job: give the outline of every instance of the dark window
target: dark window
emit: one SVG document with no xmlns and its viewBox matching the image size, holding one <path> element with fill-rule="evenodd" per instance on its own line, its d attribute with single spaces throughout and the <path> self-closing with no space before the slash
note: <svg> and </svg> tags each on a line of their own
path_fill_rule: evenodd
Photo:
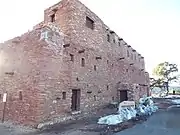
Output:
<svg viewBox="0 0 180 135">
<path fill-rule="evenodd" d="M 22 100 L 22 91 L 20 91 L 19 94 L 19 100 Z"/>
<path fill-rule="evenodd" d="M 113 42 L 116 43 L 115 39 L 113 39 Z"/>
<path fill-rule="evenodd" d="M 57 97 L 56 100 L 60 100 L 60 97 Z"/>
<path fill-rule="evenodd" d="M 107 84 L 106 89 L 109 90 L 109 85 L 108 86 Z"/>
<path fill-rule="evenodd" d="M 134 58 L 136 61 L 136 55 L 135 53 Z"/>
<path fill-rule="evenodd" d="M 94 71 L 98 70 L 97 69 L 96 65 L 94 65 Z"/>
<path fill-rule="evenodd" d="M 96 101 L 96 96 L 94 94 L 94 101 Z"/>
<path fill-rule="evenodd" d="M 118 42 L 119 46 L 121 46 L 121 44 L 122 43 Z"/>
<path fill-rule="evenodd" d="M 99 55 L 97 58 L 96 56 L 96 60 L 101 59 L 102 59 Z"/>
<path fill-rule="evenodd" d="M 128 72 L 128 69 L 126 69 L 126 72 Z"/>
<path fill-rule="evenodd" d="M 66 92 L 62 92 L 62 99 L 65 100 L 66 98 Z"/>
<path fill-rule="evenodd" d="M 112 97 L 112 101 L 114 101 L 114 97 Z"/>
<path fill-rule="evenodd" d="M 72 54 L 70 54 L 70 60 L 73 61 L 74 61 L 74 55 Z"/>
<path fill-rule="evenodd" d="M 109 60 L 107 60 L 107 65 L 109 62 Z"/>
<path fill-rule="evenodd" d="M 77 76 L 76 81 L 79 81 L 79 78 Z"/>
<path fill-rule="evenodd" d="M 85 59 L 83 57 L 81 60 L 81 66 L 84 67 L 85 67 Z"/>
<path fill-rule="evenodd" d="M 89 28 L 93 30 L 94 28 L 94 21 L 88 17 L 86 17 L 86 26 Z"/>
<path fill-rule="evenodd" d="M 130 56 L 128 49 L 127 51 L 127 57 L 129 57 L 129 54 Z"/>
<path fill-rule="evenodd" d="M 49 17 L 51 17 L 51 22 L 55 22 L 55 14 L 53 14 Z"/>
<path fill-rule="evenodd" d="M 107 41 L 110 42 L 110 36 L 111 35 L 107 34 Z"/>
</svg>

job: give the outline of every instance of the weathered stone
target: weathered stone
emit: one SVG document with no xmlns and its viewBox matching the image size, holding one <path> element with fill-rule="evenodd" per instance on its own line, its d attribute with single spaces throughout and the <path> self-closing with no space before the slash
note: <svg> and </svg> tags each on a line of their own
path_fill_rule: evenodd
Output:
<svg viewBox="0 0 180 135">
<path fill-rule="evenodd" d="M 61 2 L 45 10 L 44 21 L 35 26 L 33 30 L 13 39 L 10 40 L 0 45 L 0 86 L 1 96 L 4 92 L 8 92 L 8 97 L 6 109 L 5 120 L 9 120 L 21 124 L 35 126 L 40 123 L 51 120 L 55 118 L 61 117 L 59 121 L 71 118 L 71 105 L 72 89 L 81 89 L 80 104 L 80 110 L 82 113 L 90 111 L 120 99 L 119 98 L 116 90 L 127 89 L 128 91 L 128 100 L 136 100 L 141 96 L 148 93 L 149 87 L 149 75 L 145 71 L 144 58 L 135 51 L 132 47 L 128 47 L 127 43 L 120 37 L 116 33 L 109 30 L 99 17 L 77 0 L 62 0 Z M 93 20 L 93 29 L 86 27 L 86 16 Z M 55 22 L 51 22 L 51 15 L 55 13 Z M 3 102 L 0 105 L 0 117 L 2 114 Z M 20 98 L 20 90 L 23 98 Z M 65 92 L 65 96 L 63 99 L 63 92 Z M 84 62 L 82 67 L 82 57 Z M 109 34 L 109 40 L 107 38 Z"/>
</svg>

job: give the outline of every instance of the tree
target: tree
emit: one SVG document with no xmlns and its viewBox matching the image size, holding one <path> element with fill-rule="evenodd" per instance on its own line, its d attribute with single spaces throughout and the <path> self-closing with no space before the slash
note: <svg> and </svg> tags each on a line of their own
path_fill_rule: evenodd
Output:
<svg viewBox="0 0 180 135">
<path fill-rule="evenodd" d="M 150 88 L 152 89 L 156 87 L 162 88 L 163 86 L 163 80 L 159 78 L 159 79 L 150 78 Z"/>
<path fill-rule="evenodd" d="M 163 62 L 163 63 L 158 64 L 156 68 L 153 70 L 153 74 L 157 76 L 158 78 L 159 84 L 160 82 L 162 86 L 163 85 L 166 87 L 167 91 L 167 96 L 169 92 L 169 84 L 173 82 L 177 82 L 178 78 L 178 76 L 174 74 L 178 72 L 178 68 L 176 64 L 171 63 L 167 62 Z M 156 83 L 158 83 L 157 80 Z"/>
</svg>

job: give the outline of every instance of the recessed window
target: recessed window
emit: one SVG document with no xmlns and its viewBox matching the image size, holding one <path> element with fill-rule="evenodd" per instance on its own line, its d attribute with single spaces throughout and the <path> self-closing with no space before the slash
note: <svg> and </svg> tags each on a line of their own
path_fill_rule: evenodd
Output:
<svg viewBox="0 0 180 135">
<path fill-rule="evenodd" d="M 97 69 L 97 66 L 95 64 L 94 66 L 94 71 L 98 70 Z"/>
<path fill-rule="evenodd" d="M 85 59 L 83 57 L 81 60 L 81 66 L 84 67 L 85 67 Z"/>
<path fill-rule="evenodd" d="M 109 62 L 109 60 L 107 60 L 107 65 Z"/>
<path fill-rule="evenodd" d="M 51 17 L 51 22 L 55 22 L 55 14 L 53 14 L 49 17 Z"/>
<path fill-rule="evenodd" d="M 115 39 L 113 39 L 113 42 L 116 43 Z"/>
<path fill-rule="evenodd" d="M 93 30 L 94 28 L 94 21 L 88 17 L 86 17 L 86 27 L 87 27 Z"/>
<path fill-rule="evenodd" d="M 107 84 L 106 89 L 109 90 L 109 85 L 108 86 Z"/>
<path fill-rule="evenodd" d="M 19 91 L 19 100 L 22 100 L 22 91 Z"/>
<path fill-rule="evenodd" d="M 77 76 L 76 81 L 79 81 L 79 78 Z"/>
<path fill-rule="evenodd" d="M 62 98 L 58 97 L 57 96 L 56 100 L 60 100 Z"/>
<path fill-rule="evenodd" d="M 126 72 L 128 72 L 128 69 L 126 69 Z"/>
<path fill-rule="evenodd" d="M 94 95 L 94 101 L 96 101 L 96 95 Z"/>
<path fill-rule="evenodd" d="M 102 59 L 99 55 L 98 57 L 97 55 L 96 60 L 101 59 Z"/>
<path fill-rule="evenodd" d="M 112 101 L 114 101 L 114 97 L 112 97 Z"/>
<path fill-rule="evenodd" d="M 134 58 L 136 61 L 136 55 L 135 53 Z"/>
<path fill-rule="evenodd" d="M 130 55 L 128 49 L 127 52 L 127 57 L 131 56 Z"/>
<path fill-rule="evenodd" d="M 70 60 L 73 61 L 74 61 L 74 55 L 72 54 L 70 54 Z"/>
<path fill-rule="evenodd" d="M 119 46 L 121 46 L 121 44 L 122 43 L 118 42 Z"/>
<path fill-rule="evenodd" d="M 110 42 L 110 36 L 111 35 L 107 34 L 107 41 Z"/>
<path fill-rule="evenodd" d="M 62 92 L 62 99 L 65 100 L 66 98 L 66 92 Z"/>
</svg>

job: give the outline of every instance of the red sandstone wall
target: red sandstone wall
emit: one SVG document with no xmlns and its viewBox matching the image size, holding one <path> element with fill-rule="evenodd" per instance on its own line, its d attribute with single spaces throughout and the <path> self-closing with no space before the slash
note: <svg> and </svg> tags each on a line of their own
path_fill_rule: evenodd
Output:
<svg viewBox="0 0 180 135">
<path fill-rule="evenodd" d="M 41 100 L 40 95 L 39 86 L 38 88 L 37 84 L 39 80 L 38 60 L 39 54 L 39 50 L 41 46 L 42 45 L 38 43 L 38 34 L 36 31 L 32 31 L 34 32 L 24 34 L 22 37 L 18 37 L 14 39 L 8 41 L 1 45 L 1 62 L 3 62 L 0 67 L 1 68 L 0 77 L 0 94 L 4 94 L 2 93 L 6 92 L 8 93 L 7 101 L 7 105 L 5 117 L 6 120 L 11 120 L 18 123 L 31 124 L 36 122 L 39 121 L 38 117 L 40 114 L 39 109 L 40 111 L 41 106 L 40 101 Z M 22 91 L 22 100 L 20 99 L 19 92 Z M 1 114 L 2 112 L 2 98 L 1 100 Z M 9 75 L 10 72 L 14 73 L 13 75 Z"/>
<path fill-rule="evenodd" d="M 148 75 L 145 76 L 145 72 L 140 70 L 144 68 L 144 63 L 139 54 L 130 47 L 124 44 L 126 42 L 118 40 L 118 36 L 110 31 L 98 17 L 82 4 L 76 0 L 63 0 L 59 5 L 57 4 L 45 10 L 44 22 L 36 26 L 37 29 L 20 37 L 19 41 L 13 42 L 16 40 L 6 42 L 1 48 L 3 52 L 8 56 L 4 59 L 7 64 L 3 64 L 0 71 L 0 89 L 2 94 L 5 89 L 8 93 L 7 119 L 19 122 L 19 123 L 30 124 L 36 123 L 62 115 L 69 114 L 71 111 L 71 98 L 72 94 L 71 90 L 75 88 L 81 89 L 81 111 L 87 111 L 110 102 L 114 99 L 120 99 L 117 96 L 117 90 L 121 84 L 128 83 L 128 87 L 131 91 L 130 96 L 136 95 L 133 99 L 137 99 L 142 95 L 147 93 L 147 87 L 143 86 L 139 86 L 137 87 L 131 84 L 148 84 Z M 71 39 L 64 39 L 64 44 L 59 44 L 59 46 L 70 44 L 70 46 L 64 48 L 62 55 L 59 53 L 55 53 L 47 48 L 47 43 L 40 40 L 41 29 L 37 28 L 41 25 L 50 21 L 50 16 L 53 13 L 56 8 L 56 18 L 55 22 L 63 33 Z M 94 20 L 94 31 L 85 26 L 86 16 L 87 16 Z M 19 100 L 19 90 L 22 90 L 23 98 L 22 102 Z M 85 67 L 81 67 L 81 59 L 85 58 Z M 13 76 L 6 75 L 5 72 L 10 72 L 15 71 Z M 66 99 L 62 99 L 62 92 L 66 92 Z M 71 61 L 70 54 L 74 54 L 74 61 Z M 107 34 L 110 34 L 110 44 L 107 40 Z M 129 52 L 131 56 L 127 57 L 127 49 Z M 96 57 L 101 57 L 101 59 L 96 60 Z M 96 66 L 96 71 L 94 70 L 94 66 Z M 113 39 L 116 39 L 114 44 Z M 119 59 L 124 57 L 126 59 Z"/>
</svg>

